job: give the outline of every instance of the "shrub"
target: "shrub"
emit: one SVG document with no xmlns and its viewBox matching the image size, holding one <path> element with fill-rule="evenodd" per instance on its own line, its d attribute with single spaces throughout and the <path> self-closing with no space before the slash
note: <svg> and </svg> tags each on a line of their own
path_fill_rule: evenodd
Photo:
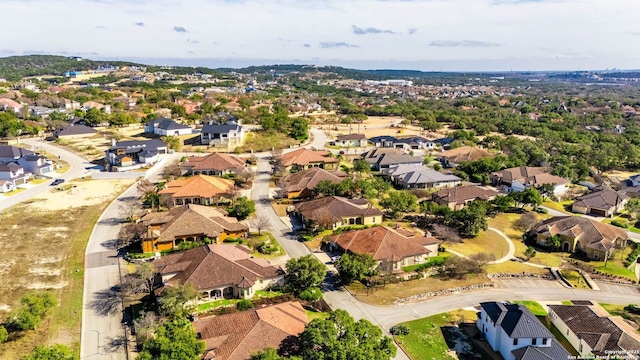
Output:
<svg viewBox="0 0 640 360">
<path fill-rule="evenodd" d="M 322 293 L 320 289 L 315 287 L 311 287 L 306 289 L 299 294 L 300 299 L 307 301 L 313 301 L 318 300 L 322 297 Z"/>
<path fill-rule="evenodd" d="M 543 214 L 548 214 L 548 210 L 544 208 L 539 207 L 534 210 L 537 212 Z"/>
<path fill-rule="evenodd" d="M 637 307 L 639 306 L 634 304 L 630 304 L 626 306 L 625 305 L 624 310 L 634 314 L 640 315 L 640 307 Z"/>
<path fill-rule="evenodd" d="M 238 310 L 242 311 L 247 310 L 254 307 L 254 305 L 251 301 L 247 299 L 242 299 L 244 300 L 240 300 L 236 305 Z"/>
<path fill-rule="evenodd" d="M 278 247 L 271 243 L 265 241 L 258 245 L 257 249 L 260 253 L 269 255 L 278 252 Z"/>
<path fill-rule="evenodd" d="M 410 332 L 410 328 L 403 324 L 401 324 L 393 326 L 390 330 L 390 333 L 393 335 L 408 335 Z"/>
<path fill-rule="evenodd" d="M 0 326 L 0 343 L 3 343 L 7 341 L 8 339 L 8 333 L 5 327 L 1 325 Z"/>
<path fill-rule="evenodd" d="M 616 220 L 611 221 L 611 225 L 617 226 L 618 227 L 625 228 L 625 229 L 629 227 L 629 226 L 628 222 L 619 220 L 616 219 Z"/>
</svg>

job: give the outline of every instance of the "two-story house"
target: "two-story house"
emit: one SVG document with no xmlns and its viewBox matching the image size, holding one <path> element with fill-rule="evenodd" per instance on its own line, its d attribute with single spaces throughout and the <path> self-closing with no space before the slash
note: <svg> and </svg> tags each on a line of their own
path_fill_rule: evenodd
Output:
<svg viewBox="0 0 640 360">
<path fill-rule="evenodd" d="M 494 302 L 485 302 L 480 304 L 481 309 L 479 313 L 476 325 L 493 350 L 500 353 L 505 360 L 567 359 L 570 355 L 555 338 L 551 332 L 525 307 L 517 304 Z"/>
<path fill-rule="evenodd" d="M 140 164 L 153 164 L 159 160 L 159 155 L 168 153 L 168 146 L 161 140 L 157 139 L 151 140 L 134 140 L 117 142 L 112 139 L 112 146 L 105 153 L 105 160 L 108 166 L 125 167 Z"/>
<path fill-rule="evenodd" d="M 383 213 L 379 210 L 375 208 L 365 199 L 349 199 L 342 197 L 332 196 L 321 198 L 297 204 L 295 212 L 299 215 L 305 227 L 312 226 L 319 226 L 328 229 L 336 229 L 343 226 L 354 225 L 373 225 L 382 223 Z"/>
<path fill-rule="evenodd" d="M 559 177 L 545 172 L 543 168 L 522 166 L 523 167 L 510 168 L 495 172 L 490 175 L 492 183 L 496 186 L 502 186 L 506 187 L 508 192 L 522 191 L 526 188 L 531 187 L 537 187 L 544 184 L 554 184 L 554 196 L 561 197 L 569 191 L 570 180 Z"/>
<path fill-rule="evenodd" d="M 21 184 L 25 184 L 32 176 L 32 174 L 24 170 L 23 166 L 14 161 L 7 162 L 0 162 L 0 180 L 4 180 L 8 181 L 12 183 L 14 188 Z"/>
<path fill-rule="evenodd" d="M 228 120 L 227 122 L 222 124 L 212 121 L 203 126 L 200 138 L 201 144 L 212 146 L 224 146 L 229 147 L 242 145 L 244 141 L 245 133 L 244 127 L 242 125 L 240 120 Z"/>
<path fill-rule="evenodd" d="M 171 119 L 163 118 L 156 118 L 146 123 L 144 128 L 146 133 L 151 133 L 156 134 L 162 136 L 177 136 L 191 134 L 192 132 L 192 128 L 188 126 L 180 124 Z"/>
<path fill-rule="evenodd" d="M 24 155 L 19 159 L 17 160 L 18 164 L 22 166 L 26 172 L 36 175 L 45 176 L 49 176 L 54 172 L 53 166 L 53 162 L 45 157 L 41 155 L 33 153 L 35 154 L 30 154 Z"/>
</svg>

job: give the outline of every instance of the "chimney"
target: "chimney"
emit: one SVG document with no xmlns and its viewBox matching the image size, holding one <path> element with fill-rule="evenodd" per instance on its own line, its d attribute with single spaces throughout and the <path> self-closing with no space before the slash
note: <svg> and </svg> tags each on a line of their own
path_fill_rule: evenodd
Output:
<svg viewBox="0 0 640 360">
<path fill-rule="evenodd" d="M 115 139 L 111 139 L 111 144 L 112 146 L 116 146 L 116 140 Z"/>
</svg>

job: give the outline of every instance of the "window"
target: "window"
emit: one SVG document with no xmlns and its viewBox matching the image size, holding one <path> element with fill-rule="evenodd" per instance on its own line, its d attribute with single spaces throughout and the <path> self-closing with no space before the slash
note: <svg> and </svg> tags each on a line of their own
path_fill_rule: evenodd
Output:
<svg viewBox="0 0 640 360">
<path fill-rule="evenodd" d="M 533 338 L 532 341 L 532 345 L 537 345 L 537 338 Z"/>
<path fill-rule="evenodd" d="M 513 343 L 514 347 L 516 345 L 518 345 L 518 338 L 514 338 Z"/>
<path fill-rule="evenodd" d="M 545 345 L 549 344 L 548 343 L 549 338 L 548 340 L 548 338 L 543 338 L 542 344 Z"/>
<path fill-rule="evenodd" d="M 372 223 L 375 223 L 376 221 L 376 217 L 374 217 L 376 216 L 372 217 Z"/>
</svg>

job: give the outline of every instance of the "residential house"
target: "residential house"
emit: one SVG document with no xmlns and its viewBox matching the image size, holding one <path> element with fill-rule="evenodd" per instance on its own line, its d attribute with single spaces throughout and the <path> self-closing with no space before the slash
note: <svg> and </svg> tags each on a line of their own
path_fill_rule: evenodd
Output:
<svg viewBox="0 0 640 360">
<path fill-rule="evenodd" d="M 276 305 L 221 315 L 211 316 L 196 319 L 192 324 L 199 338 L 205 342 L 205 352 L 202 359 L 209 360 L 245 360 L 250 358 L 252 354 L 267 348 L 279 348 L 282 343 L 300 335 L 309 321 L 305 310 L 299 302 L 284 302 Z"/>
<path fill-rule="evenodd" d="M 107 105 L 103 104 L 93 101 L 88 101 L 83 103 L 81 109 L 86 111 L 95 108 L 102 110 L 107 114 L 111 114 L 111 110 L 110 105 Z"/>
<path fill-rule="evenodd" d="M 604 359 L 613 358 L 637 358 L 640 347 L 640 336 L 637 331 L 638 325 L 630 322 L 619 316 L 612 316 L 597 303 L 589 301 L 573 301 L 573 305 L 548 305 L 549 311 L 548 317 L 558 330 L 583 358 L 600 358 Z"/>
<path fill-rule="evenodd" d="M 191 134 L 192 132 L 192 128 L 188 126 L 180 124 L 171 119 L 163 118 L 156 118 L 146 123 L 144 128 L 146 133 L 151 133 L 156 134 L 162 136 L 177 136 Z"/>
<path fill-rule="evenodd" d="M 0 110 L 5 111 L 13 112 L 18 114 L 23 107 L 23 105 L 12 99 L 4 98 L 0 98 Z"/>
<path fill-rule="evenodd" d="M 305 148 L 301 148 L 276 157 L 277 161 L 279 161 L 281 165 L 285 167 L 286 171 L 298 171 L 315 167 L 321 168 L 327 170 L 335 170 L 339 164 L 339 160 L 329 156 L 329 151 L 313 151 Z"/>
<path fill-rule="evenodd" d="M 225 298 L 252 298 L 257 291 L 284 283 L 284 272 L 280 266 L 270 265 L 266 259 L 251 257 L 251 250 L 243 245 L 231 245 L 211 244 L 167 255 L 153 261 L 153 265 L 160 276 L 162 285 L 154 291 L 160 296 L 165 287 L 191 284 L 201 294 L 200 301 L 210 301 Z"/>
<path fill-rule="evenodd" d="M 488 189 L 475 185 L 464 185 L 460 186 L 456 186 L 451 188 L 442 189 L 437 192 L 432 194 L 432 201 L 442 206 L 446 206 L 453 210 L 460 210 L 467 204 L 475 200 L 483 200 L 490 201 L 495 199 L 498 194 L 496 191 Z"/>
<path fill-rule="evenodd" d="M 369 140 L 375 147 L 382 148 L 396 148 L 406 150 L 429 150 L 427 151 L 435 150 L 438 146 L 442 146 L 442 139 L 436 140 L 429 140 L 423 137 L 418 136 L 401 138 L 396 138 L 392 136 L 383 135 L 370 138 Z"/>
<path fill-rule="evenodd" d="M 640 185 L 640 174 L 636 174 L 629 177 L 629 181 L 633 187 L 639 187 Z"/>
<path fill-rule="evenodd" d="M 204 241 L 206 237 L 215 243 L 220 243 L 228 238 L 244 238 L 249 228 L 242 223 L 213 207 L 193 204 L 174 208 L 167 212 L 156 212 L 148 213 L 139 220 L 148 226 L 148 232 L 143 236 L 142 243 L 143 252 L 151 252 L 176 249 L 179 244 L 185 241 Z"/>
<path fill-rule="evenodd" d="M 159 192 L 160 195 L 168 197 L 171 204 L 177 206 L 181 205 L 194 204 L 209 205 L 214 204 L 225 198 L 230 198 L 234 188 L 234 182 L 231 180 L 205 175 L 195 175 L 195 176 L 172 181 L 166 184 L 164 189 Z"/>
<path fill-rule="evenodd" d="M 80 103 L 74 100 L 64 98 L 61 100 L 63 107 L 67 110 L 72 110 L 79 109 L 81 105 L 80 104 Z"/>
<path fill-rule="evenodd" d="M 31 154 L 27 154 L 18 159 L 16 162 L 24 168 L 25 172 L 40 176 L 50 176 L 54 172 L 53 163 L 52 161 L 41 155 L 35 153 Z"/>
<path fill-rule="evenodd" d="M 152 140 L 134 140 L 117 142 L 113 139 L 111 148 L 105 151 L 105 160 L 108 166 L 119 167 L 125 167 L 140 164 L 149 165 L 158 161 L 160 154 L 166 154 L 168 150 L 167 145 L 162 141 L 157 138 Z"/>
<path fill-rule="evenodd" d="M 435 189 L 439 188 L 454 187 L 461 184 L 461 179 L 455 175 L 447 174 L 443 174 L 437 171 L 422 165 L 412 164 L 404 164 L 391 167 L 382 171 L 391 181 L 395 186 L 407 189 L 414 188 L 431 188 Z"/>
<path fill-rule="evenodd" d="M 314 167 L 288 175 L 282 180 L 281 187 L 283 191 L 283 196 L 290 199 L 295 198 L 308 198 L 314 196 L 316 187 L 320 181 L 329 181 L 335 184 L 340 183 L 345 179 L 346 174 L 340 171 L 328 171 L 321 168 Z"/>
<path fill-rule="evenodd" d="M 295 205 L 295 213 L 300 216 L 304 227 L 315 226 L 320 226 L 329 229 L 336 229 L 343 226 L 354 225 L 373 225 L 382 223 L 383 214 L 380 210 L 376 209 L 365 199 L 349 199 L 342 197 L 332 196 L 322 198 L 308 201 Z"/>
<path fill-rule="evenodd" d="M 558 236 L 561 241 L 560 249 L 566 252 L 578 252 L 583 254 L 590 259 L 598 260 L 602 260 L 611 255 L 614 249 L 621 249 L 627 246 L 628 235 L 626 230 L 609 224 L 605 224 L 585 217 L 571 216 L 557 216 L 544 221 L 534 229 L 533 234 L 535 235 L 537 244 L 544 246 L 548 245 L 549 238 L 553 236 Z"/>
<path fill-rule="evenodd" d="M 14 188 L 19 185 L 24 184 L 32 177 L 31 173 L 25 171 L 22 165 L 14 161 L 10 161 L 6 162 L 0 162 L 0 180 L 4 180 L 8 181 L 12 183 Z"/>
<path fill-rule="evenodd" d="M 14 186 L 13 182 L 12 182 L 8 180 L 0 180 L 0 192 L 2 193 L 6 193 L 15 190 L 15 186 Z"/>
<path fill-rule="evenodd" d="M 190 156 L 181 166 L 182 169 L 193 175 L 217 175 L 236 174 L 242 171 L 246 166 L 245 160 L 237 157 L 222 153 L 214 153 L 204 156 Z"/>
<path fill-rule="evenodd" d="M 584 214 L 590 214 L 596 216 L 609 217 L 623 210 L 629 198 L 624 192 L 607 189 L 600 189 L 578 197 L 572 205 L 572 212 Z"/>
<path fill-rule="evenodd" d="M 394 144 L 395 144 L 397 140 L 395 137 L 386 135 L 381 135 L 383 136 L 378 136 L 370 138 L 369 140 L 375 147 L 380 148 L 395 148 Z"/>
<path fill-rule="evenodd" d="M 77 125 L 68 126 L 54 131 L 53 134 L 56 138 L 68 139 L 71 138 L 82 138 L 95 136 L 98 132 L 94 129 L 88 126 L 84 125 L 79 125 L 75 124 Z"/>
<path fill-rule="evenodd" d="M 34 115 L 40 117 L 46 118 L 47 117 L 51 114 L 57 111 L 54 109 L 42 106 L 28 106 L 29 111 Z"/>
<path fill-rule="evenodd" d="M 340 135 L 336 137 L 335 144 L 336 146 L 345 147 L 363 147 L 367 146 L 368 141 L 364 134 L 347 134 L 343 135 Z"/>
<path fill-rule="evenodd" d="M 493 350 L 501 354 L 505 360 L 541 360 L 546 359 L 550 360 L 571 359 L 570 355 L 554 337 L 554 335 L 523 305 L 495 302 L 484 302 L 480 304 L 481 309 L 478 314 L 477 327 Z"/>
<path fill-rule="evenodd" d="M 570 180 L 566 179 L 546 173 L 543 168 L 522 166 L 523 167 L 509 168 L 497 172 L 493 172 L 490 177 L 492 182 L 495 186 L 505 186 L 508 192 L 518 191 L 522 191 L 526 188 L 531 187 L 537 187 L 541 185 L 550 183 L 555 185 L 554 190 L 554 196 L 560 197 L 566 194 L 569 189 Z"/>
<path fill-rule="evenodd" d="M 331 247 L 344 253 L 369 254 L 377 261 L 377 268 L 382 271 L 393 272 L 401 271 L 403 267 L 423 263 L 430 257 L 438 255 L 438 240 L 430 236 L 422 236 L 401 228 L 393 229 L 383 226 L 377 226 L 366 229 L 349 231 L 330 236 L 329 241 Z"/>
<path fill-rule="evenodd" d="M 244 127 L 241 125 L 241 121 L 233 119 L 222 124 L 212 121 L 203 126 L 200 137 L 201 144 L 212 146 L 224 146 L 229 147 L 242 145 L 244 141 L 245 133 Z"/>
<path fill-rule="evenodd" d="M 26 155 L 34 154 L 34 152 L 30 150 L 10 145 L 0 145 L 0 162 L 4 162 L 8 161 L 17 160 Z"/>
<path fill-rule="evenodd" d="M 484 158 L 492 157 L 494 155 L 487 150 L 473 146 L 463 146 L 458 148 L 447 150 L 441 153 L 438 159 L 441 163 L 443 167 L 450 168 L 454 168 L 458 165 L 463 162 L 471 161 L 475 161 Z"/>
<path fill-rule="evenodd" d="M 125 108 L 129 109 L 135 106 L 137 101 L 137 100 L 131 97 L 126 96 L 122 95 L 124 96 L 115 97 L 111 99 L 114 102 L 122 104 L 126 107 Z"/>
<path fill-rule="evenodd" d="M 402 165 L 421 165 L 425 159 L 419 156 L 413 156 L 405 154 L 400 149 L 374 149 L 361 155 L 362 159 L 366 161 L 370 164 L 372 170 L 379 171 L 395 166 Z"/>
</svg>

